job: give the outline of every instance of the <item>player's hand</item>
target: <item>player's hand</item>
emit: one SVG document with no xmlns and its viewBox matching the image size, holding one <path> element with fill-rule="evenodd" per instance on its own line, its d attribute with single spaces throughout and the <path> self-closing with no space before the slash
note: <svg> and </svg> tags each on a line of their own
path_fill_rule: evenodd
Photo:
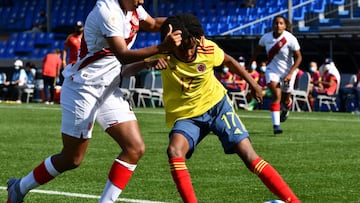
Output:
<svg viewBox="0 0 360 203">
<path fill-rule="evenodd" d="M 182 31 L 180 30 L 175 30 L 174 32 L 171 24 L 169 24 L 169 30 L 165 38 L 161 44 L 160 44 L 162 52 L 169 52 L 173 50 L 176 47 L 180 46 L 182 40 L 181 33 L 182 35 Z"/>
<path fill-rule="evenodd" d="M 260 105 L 263 101 L 263 95 L 262 91 L 263 91 L 261 87 L 258 85 L 257 85 L 251 89 L 253 89 L 253 91 L 251 91 L 253 98 L 255 98 Z"/>
<path fill-rule="evenodd" d="M 149 60 L 145 61 L 146 67 L 149 69 L 161 70 L 166 69 L 168 65 L 167 61 L 171 60 L 170 59 L 170 56 L 165 57 L 167 58 L 162 58 Z"/>
</svg>

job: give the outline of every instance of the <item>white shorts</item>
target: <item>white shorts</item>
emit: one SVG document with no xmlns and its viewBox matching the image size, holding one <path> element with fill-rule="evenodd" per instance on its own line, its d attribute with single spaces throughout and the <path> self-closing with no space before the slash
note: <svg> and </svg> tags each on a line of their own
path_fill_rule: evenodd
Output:
<svg viewBox="0 0 360 203">
<path fill-rule="evenodd" d="M 62 125 L 61 127 L 62 133 L 78 138 L 87 139 L 92 137 L 92 131 L 95 120 L 99 123 L 104 130 L 105 130 L 113 124 L 134 120 L 137 119 L 128 102 L 123 99 L 123 95 L 119 87 L 120 77 L 117 77 L 109 86 L 97 85 L 86 85 L 74 82 L 69 78 L 65 78 L 61 91 L 60 101 L 62 109 Z"/>
<path fill-rule="evenodd" d="M 281 74 L 278 72 L 273 71 L 269 69 L 270 70 L 266 70 L 265 74 L 266 82 L 268 85 L 271 81 L 275 82 L 280 83 L 280 86 L 282 90 L 282 92 L 289 93 L 293 91 L 294 85 L 296 78 L 296 77 L 298 70 L 295 70 L 288 84 L 284 84 L 283 80 L 287 73 L 283 74 Z"/>
</svg>

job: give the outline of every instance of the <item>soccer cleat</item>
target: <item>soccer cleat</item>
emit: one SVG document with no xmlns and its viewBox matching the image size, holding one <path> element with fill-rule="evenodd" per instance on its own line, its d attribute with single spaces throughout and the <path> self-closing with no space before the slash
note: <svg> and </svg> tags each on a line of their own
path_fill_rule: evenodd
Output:
<svg viewBox="0 0 360 203">
<path fill-rule="evenodd" d="M 285 109 L 281 112 L 280 117 L 280 122 L 285 122 L 287 119 L 290 113 L 291 112 L 287 109 Z"/>
<path fill-rule="evenodd" d="M 283 131 L 280 126 L 281 125 L 275 125 L 273 126 L 274 132 L 274 134 L 281 134 Z"/>
<path fill-rule="evenodd" d="M 287 119 L 290 113 L 290 110 L 292 106 L 292 100 L 290 97 L 290 100 L 288 104 L 282 111 L 280 117 L 280 122 L 285 122 Z"/>
<path fill-rule="evenodd" d="M 7 182 L 8 188 L 7 186 L 8 196 L 7 203 L 23 203 L 23 198 L 24 200 L 25 195 L 21 194 L 20 189 L 20 180 L 22 179 L 12 178 Z"/>
</svg>

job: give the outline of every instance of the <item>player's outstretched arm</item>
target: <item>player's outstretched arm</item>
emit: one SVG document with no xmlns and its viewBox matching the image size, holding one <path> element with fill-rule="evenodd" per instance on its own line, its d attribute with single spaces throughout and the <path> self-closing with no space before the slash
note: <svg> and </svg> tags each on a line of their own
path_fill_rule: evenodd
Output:
<svg viewBox="0 0 360 203">
<path fill-rule="evenodd" d="M 165 58 L 152 59 L 136 62 L 130 64 L 124 65 L 123 65 L 122 69 L 121 76 L 126 77 L 132 76 L 137 74 L 140 71 L 144 69 L 152 69 L 159 70 L 166 69 L 168 65 L 167 62 L 170 58 L 169 56 Z"/>
<path fill-rule="evenodd" d="M 126 43 L 124 38 L 118 36 L 114 37 L 108 37 L 106 38 L 110 48 L 120 62 L 123 65 L 143 60 L 153 55 L 161 53 L 166 53 L 172 51 L 176 47 L 180 45 L 182 40 L 181 35 L 182 31 L 178 30 L 173 31 L 171 25 L 169 25 L 169 31 L 167 35 L 163 41 L 159 44 L 135 50 L 129 50 Z"/>
</svg>

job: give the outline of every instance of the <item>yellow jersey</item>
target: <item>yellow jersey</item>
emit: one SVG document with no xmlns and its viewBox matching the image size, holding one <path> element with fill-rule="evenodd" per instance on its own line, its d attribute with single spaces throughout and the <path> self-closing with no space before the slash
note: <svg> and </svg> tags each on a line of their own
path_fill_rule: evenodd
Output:
<svg viewBox="0 0 360 203">
<path fill-rule="evenodd" d="M 203 42 L 203 46 L 198 46 L 196 52 L 196 58 L 194 61 L 186 63 L 177 59 L 174 55 L 170 55 L 170 58 L 167 69 L 162 70 L 161 72 L 163 84 L 163 97 L 166 114 L 166 122 L 169 127 L 172 127 L 176 120 L 195 117 L 202 115 L 216 104 L 223 98 L 227 91 L 214 75 L 214 67 L 219 66 L 224 62 L 224 51 L 215 43 L 206 39 Z"/>
</svg>

